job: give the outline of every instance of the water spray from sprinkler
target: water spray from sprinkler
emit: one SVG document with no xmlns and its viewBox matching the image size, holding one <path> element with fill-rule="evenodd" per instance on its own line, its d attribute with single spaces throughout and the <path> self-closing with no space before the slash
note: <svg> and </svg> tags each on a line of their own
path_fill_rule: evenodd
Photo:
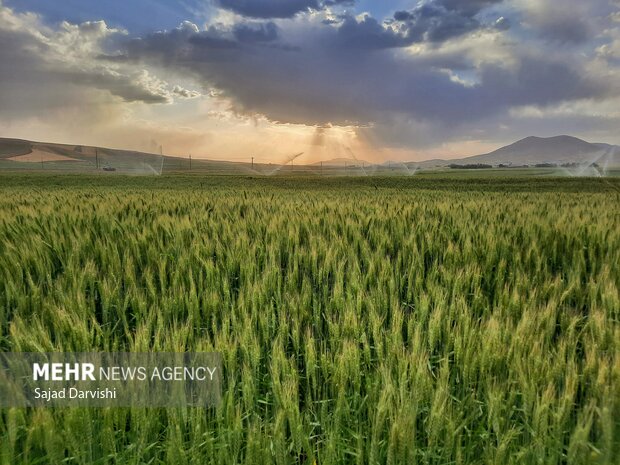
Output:
<svg viewBox="0 0 620 465">
<path fill-rule="evenodd" d="M 268 175 L 266 176 L 271 176 L 282 170 L 284 166 L 288 165 L 290 163 L 294 162 L 294 160 L 304 154 L 304 152 L 301 152 L 294 155 L 290 156 L 286 159 L 285 163 L 280 165 L 270 172 L 266 174 Z"/>
<path fill-rule="evenodd" d="M 160 177 L 162 175 L 164 164 L 163 146 L 164 145 L 160 145 L 160 149 L 161 163 L 159 173 Z"/>
<path fill-rule="evenodd" d="M 360 162 L 359 161 L 350 147 L 345 147 L 346 151 L 351 155 L 356 162 Z M 363 162 L 362 161 L 362 165 L 361 165 L 364 176 L 368 176 L 368 175 L 365 170 Z"/>
</svg>

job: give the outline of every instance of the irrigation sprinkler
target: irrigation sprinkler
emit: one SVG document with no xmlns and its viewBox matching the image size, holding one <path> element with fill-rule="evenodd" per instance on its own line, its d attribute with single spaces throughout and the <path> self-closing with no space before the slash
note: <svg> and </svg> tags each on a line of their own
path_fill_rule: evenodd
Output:
<svg viewBox="0 0 620 465">
<path fill-rule="evenodd" d="M 300 152 L 287 158 L 285 162 L 279 165 L 273 170 L 268 173 L 267 172 L 267 176 L 271 176 L 282 170 L 284 170 L 286 165 L 290 163 L 292 167 L 295 159 L 304 154 L 304 152 Z"/>
<path fill-rule="evenodd" d="M 346 149 L 351 156 L 352 156 L 355 161 L 359 163 L 360 161 L 355 155 L 353 151 L 352 151 L 350 147 L 346 147 Z M 363 176 L 368 176 L 368 175 L 365 170 L 365 166 L 364 161 L 361 161 L 362 173 L 365 175 Z"/>
</svg>

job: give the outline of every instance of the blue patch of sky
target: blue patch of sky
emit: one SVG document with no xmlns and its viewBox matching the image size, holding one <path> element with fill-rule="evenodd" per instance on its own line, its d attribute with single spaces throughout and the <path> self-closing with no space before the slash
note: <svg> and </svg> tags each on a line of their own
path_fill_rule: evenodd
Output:
<svg viewBox="0 0 620 465">
<path fill-rule="evenodd" d="M 39 14 L 47 24 L 55 24 L 65 21 L 73 23 L 104 19 L 109 26 L 126 29 L 133 34 L 141 34 L 153 31 L 173 28 L 186 19 L 201 25 L 214 10 L 209 1 L 201 0 L 38 0 L 5 0 L 4 4 L 19 12 L 31 11 Z M 416 5 L 417 1 L 403 0 L 379 1 L 375 0 L 358 0 L 354 7 L 348 7 L 349 12 L 367 12 L 379 20 L 391 17 L 396 10 L 411 8 Z"/>
<path fill-rule="evenodd" d="M 197 4 L 202 2 L 189 3 L 166 0 L 52 0 L 5 0 L 5 5 L 19 12 L 34 12 L 40 15 L 47 24 L 55 24 L 65 21 L 76 23 L 104 19 L 109 26 L 127 29 L 130 33 L 137 34 L 158 30 L 174 28 L 184 20 L 197 21 L 201 19 L 197 17 L 196 13 L 199 9 Z"/>
</svg>

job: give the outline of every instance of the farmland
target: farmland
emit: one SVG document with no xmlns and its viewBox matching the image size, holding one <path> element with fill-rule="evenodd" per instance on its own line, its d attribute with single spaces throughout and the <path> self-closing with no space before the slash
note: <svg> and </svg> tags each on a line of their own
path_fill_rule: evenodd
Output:
<svg viewBox="0 0 620 465">
<path fill-rule="evenodd" d="M 0 464 L 119 463 L 228 464 L 616 464 L 620 453 L 620 178 L 485 177 L 481 174 L 373 178 L 161 176 L 145 177 L 31 174 L 0 175 L 0 350 L 5 351 L 214 351 L 222 353 L 224 373 L 223 399 L 219 408 L 155 409 L 6 409 L 0 412 Z"/>
</svg>

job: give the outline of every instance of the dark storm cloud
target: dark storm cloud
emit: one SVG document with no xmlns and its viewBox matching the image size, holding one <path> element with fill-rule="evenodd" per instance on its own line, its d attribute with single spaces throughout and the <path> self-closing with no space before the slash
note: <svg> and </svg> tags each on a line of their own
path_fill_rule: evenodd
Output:
<svg viewBox="0 0 620 465">
<path fill-rule="evenodd" d="M 217 4 L 221 7 L 242 15 L 255 18 L 290 18 L 299 13 L 314 10 L 319 10 L 327 6 L 342 4 L 352 5 L 354 0 L 330 0 L 326 1 L 314 0 L 217 0 Z"/>
<path fill-rule="evenodd" d="M 272 21 L 267 23 L 259 23 L 255 24 L 251 23 L 241 23 L 234 26 L 233 31 L 234 37 L 240 42 L 247 43 L 268 42 L 275 41 L 278 37 L 278 32 L 277 27 Z"/>
<path fill-rule="evenodd" d="M 457 11 L 466 16 L 473 16 L 477 14 L 485 8 L 502 3 L 504 0 L 437 0 L 436 3 L 442 6 L 449 11 Z"/>
<path fill-rule="evenodd" d="M 487 26 L 482 23 L 476 16 L 485 8 L 499 3 L 503 0 L 437 0 L 423 3 L 410 10 L 396 11 L 394 15 L 394 20 L 401 24 L 401 30 L 410 42 L 419 42 L 423 41 L 440 42 L 464 35 Z M 509 23 L 505 20 L 495 25 L 498 29 L 505 30 L 509 27 Z"/>
<path fill-rule="evenodd" d="M 594 39 L 609 26 L 604 19 L 614 10 L 611 2 L 596 0 L 585 2 L 581 0 L 563 0 L 562 8 L 558 8 L 557 3 L 553 0 L 528 0 L 522 13 L 524 23 L 541 38 L 556 45 L 568 45 L 568 46 L 585 44 Z"/>
<path fill-rule="evenodd" d="M 438 43 L 462 36 L 480 29 L 489 28 L 504 31 L 509 29 L 510 23 L 508 19 L 500 17 L 492 24 L 488 25 L 483 23 L 475 17 L 482 9 L 494 3 L 500 3 L 494 0 L 478 1 L 450 2 L 446 0 L 423 3 L 411 10 L 405 11 L 396 11 L 392 20 L 381 23 L 371 16 L 367 15 L 359 19 L 349 15 L 341 16 L 338 22 L 338 35 L 340 40 L 345 47 L 370 50 L 403 47 L 418 43 L 427 42 Z M 327 21 L 327 24 L 334 24 L 334 21 Z"/>
<path fill-rule="evenodd" d="M 363 124 L 380 120 L 387 114 L 403 114 L 411 118 L 449 124 L 489 117 L 520 105 L 550 105 L 558 102 L 586 98 L 601 98 L 612 92 L 608 80 L 589 75 L 576 60 L 564 60 L 517 49 L 513 53 L 510 65 L 483 63 L 477 65 L 469 64 L 470 72 L 476 75 L 476 84 L 466 85 L 452 78 L 444 67 L 453 65 L 457 69 L 468 69 L 468 62 L 457 55 L 446 55 L 443 60 L 412 56 L 400 48 L 410 39 L 368 17 L 359 20 L 346 18 L 340 27 L 318 25 L 299 39 L 292 30 L 276 37 L 271 33 L 246 34 L 241 41 L 238 32 L 213 29 L 205 32 L 195 32 L 194 28 L 183 26 L 183 30 L 144 37 L 133 51 L 133 59 L 164 65 L 169 64 L 200 79 L 206 88 L 214 86 L 230 99 L 236 111 L 248 114 L 262 114 L 273 121 L 319 125 L 326 124 Z M 269 46 L 259 46 L 265 37 L 269 38 Z M 288 40 L 297 40 L 294 47 L 286 47 Z"/>
<path fill-rule="evenodd" d="M 355 18 L 347 15 L 340 24 L 338 28 L 338 38 L 341 46 L 354 49 L 380 49 L 400 47 L 410 45 L 411 41 L 405 36 L 381 24 L 375 19 L 367 15 L 359 21 Z"/>
<path fill-rule="evenodd" d="M 590 23 L 582 18 L 574 17 L 567 18 L 565 15 L 557 15 L 551 14 L 540 19 L 539 28 L 540 37 L 561 43 L 573 43 L 575 44 L 584 43 L 593 38 L 596 31 Z"/>
<path fill-rule="evenodd" d="M 185 71 L 202 63 L 214 63 L 234 59 L 241 48 L 241 43 L 235 39 L 232 33 L 226 33 L 215 27 L 211 27 L 201 32 L 193 23 L 185 22 L 178 27 L 169 31 L 160 31 L 138 38 L 131 39 L 124 46 L 123 59 L 135 63 L 141 60 L 154 61 L 165 67 L 176 69 L 184 65 Z"/>
</svg>

